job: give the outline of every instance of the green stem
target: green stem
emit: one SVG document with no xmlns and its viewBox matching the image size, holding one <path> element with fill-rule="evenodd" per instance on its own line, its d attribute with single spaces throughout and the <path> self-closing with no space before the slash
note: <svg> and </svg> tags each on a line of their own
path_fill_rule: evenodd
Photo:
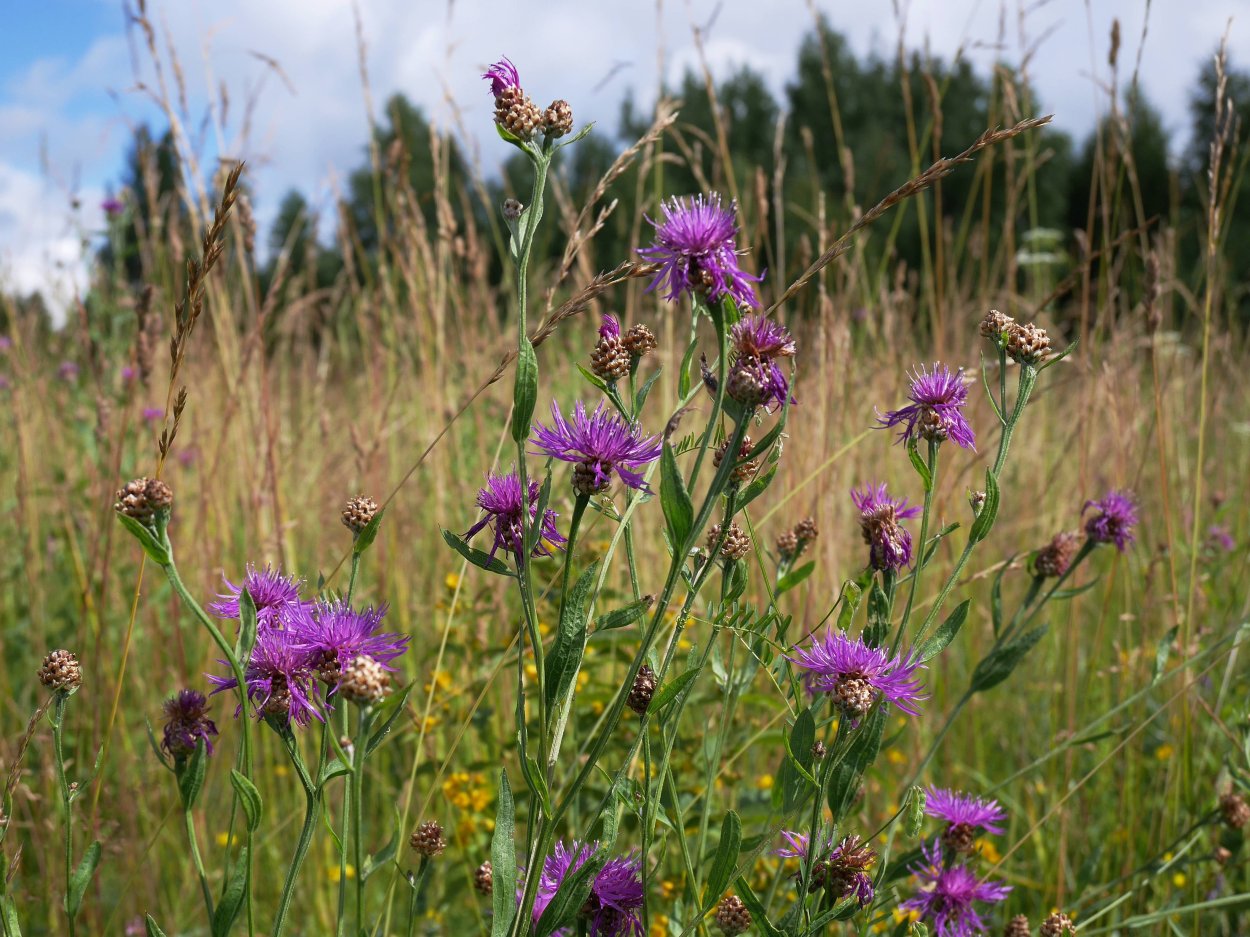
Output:
<svg viewBox="0 0 1250 937">
<path fill-rule="evenodd" d="M 306 812 L 295 851 L 288 869 L 272 931 L 273 937 L 280 937 L 285 924 L 297 877 L 310 845 L 317 820 L 318 800 L 313 790 L 306 790 Z"/>
<path fill-rule="evenodd" d="M 207 921 L 211 923 L 214 917 L 214 906 L 211 891 L 203 864 L 198 844 L 198 839 L 194 824 L 192 811 L 184 810 L 184 822 L 193 861 L 200 883 L 207 916 Z"/>
<path fill-rule="evenodd" d="M 919 554 L 916 558 L 916 566 L 912 573 L 908 596 L 894 644 L 895 651 L 908 624 L 914 605 L 920 575 L 924 567 L 933 498 L 937 483 L 939 442 L 935 440 L 928 440 L 928 466 L 930 478 L 925 490 L 922 518 L 919 540 Z"/>
<path fill-rule="evenodd" d="M 717 384 L 712 411 L 690 476 L 688 487 L 693 490 L 712 438 L 715 434 L 723 408 L 726 390 L 728 363 L 728 331 L 725 327 L 723 307 L 714 308 L 706 307 L 716 330 L 718 339 Z M 722 463 L 736 461 L 738 448 L 732 447 L 726 450 L 726 457 Z M 695 310 L 697 318 L 697 311 L 700 307 L 696 305 Z"/>
<path fill-rule="evenodd" d="M 52 723 L 56 772 L 65 814 L 64 839 L 65 881 L 65 906 L 68 922 L 68 930 L 70 937 L 74 937 L 76 931 L 74 917 L 70 912 L 68 901 L 73 868 L 72 797 L 64 766 L 63 743 L 63 723 L 65 704 L 68 695 L 59 689 L 56 693 Z"/>
<path fill-rule="evenodd" d="M 350 789 L 351 797 L 352 826 L 354 831 L 353 844 L 356 919 L 358 932 L 365 928 L 364 882 L 362 874 L 363 870 L 363 809 L 364 763 L 366 758 L 373 711 L 371 707 L 362 707 L 360 711 L 358 732 L 353 747 L 353 766 Z"/>
<path fill-rule="evenodd" d="M 570 524 L 565 550 L 559 608 L 559 622 L 563 623 L 565 619 L 574 549 L 578 533 L 589 499 L 588 495 L 579 493 L 576 498 Z M 546 765 L 548 785 L 551 783 L 552 773 L 560 749 L 572 706 L 576 685 L 575 680 L 570 686 L 565 699 L 555 701 L 557 708 L 554 713 L 548 713 L 549 721 L 554 715 L 554 724 L 549 728 L 550 748 L 547 754 Z"/>
</svg>

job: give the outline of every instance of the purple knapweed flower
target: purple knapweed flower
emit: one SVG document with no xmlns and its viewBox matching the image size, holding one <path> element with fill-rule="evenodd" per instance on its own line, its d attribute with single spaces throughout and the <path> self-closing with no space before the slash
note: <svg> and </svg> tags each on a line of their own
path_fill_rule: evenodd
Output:
<svg viewBox="0 0 1250 937">
<path fill-rule="evenodd" d="M 922 920 L 932 921 L 937 937 L 971 937 L 985 932 L 987 924 L 975 907 L 974 903 L 994 903 L 1003 901 L 1012 889 L 999 881 L 982 880 L 965 865 L 944 865 L 942 857 L 941 847 L 935 842 L 921 848 L 926 862 L 911 870 L 921 882 L 921 890 L 914 896 L 901 904 L 901 909 L 918 911 Z"/>
<path fill-rule="evenodd" d="M 310 650 L 295 643 L 290 632 L 274 628 L 260 631 L 244 671 L 247 696 L 254 707 L 256 718 L 284 717 L 297 726 L 304 727 L 314 718 L 325 722 L 314 669 L 316 663 Z M 209 675 L 207 679 L 217 687 L 214 693 L 236 688 L 238 684 L 234 678 Z"/>
<path fill-rule="evenodd" d="M 886 486 L 883 482 L 875 487 L 870 485 L 861 490 L 853 490 L 851 494 L 853 502 L 861 514 L 861 529 L 864 541 L 870 548 L 870 564 L 874 569 L 895 571 L 910 564 L 912 559 L 912 535 L 898 522 L 921 515 L 922 509 L 918 506 L 907 507 L 906 499 L 894 499 L 888 495 Z"/>
<path fill-rule="evenodd" d="M 910 441 L 917 438 L 938 442 L 948 439 L 965 449 L 975 449 L 975 434 L 962 412 L 968 401 L 968 389 L 961 370 L 953 372 L 942 363 L 935 363 L 931 372 L 922 366 L 913 373 L 908 397 L 912 404 L 878 417 L 880 428 L 903 427 L 898 435 L 900 441 Z"/>
<path fill-rule="evenodd" d="M 258 631 L 273 627 L 280 627 L 307 614 L 308 604 L 300 599 L 300 580 L 293 576 L 284 576 L 280 571 L 267 566 L 261 571 L 249 563 L 242 584 L 237 585 L 222 577 L 228 591 L 218 595 L 219 601 L 210 603 L 208 607 L 217 617 L 225 619 L 238 619 L 240 615 L 239 600 L 242 590 L 246 589 L 256 607 Z"/>
<path fill-rule="evenodd" d="M 1221 524 L 1214 524 L 1208 527 L 1207 536 L 1208 547 L 1217 548 L 1227 552 L 1233 551 L 1236 546 L 1236 542 L 1228 527 Z"/>
<path fill-rule="evenodd" d="M 495 539 L 489 554 L 493 557 L 501 547 L 519 557 L 523 547 L 522 524 L 523 510 L 521 488 L 518 476 L 515 471 L 505 475 L 487 474 L 487 485 L 478 491 L 477 503 L 484 513 L 482 518 L 465 533 L 465 540 L 470 539 L 489 524 Z M 541 534 L 533 550 L 533 557 L 551 556 L 548 544 L 557 546 L 567 541 L 555 528 L 556 511 L 547 508 L 543 515 Z M 530 522 L 535 522 L 540 489 L 536 481 L 530 480 L 528 484 L 527 508 Z"/>
<path fill-rule="evenodd" d="M 583 403 L 579 402 L 575 404 L 572 423 L 565 420 L 556 403 L 552 404 L 552 427 L 536 425 L 533 439 L 537 452 L 564 461 L 574 463 L 573 488 L 577 494 L 587 496 L 605 491 L 609 486 L 614 472 L 628 488 L 647 490 L 644 478 L 637 470 L 659 458 L 663 449 L 657 436 L 644 437 L 636 424 L 631 424 L 616 416 L 601 403 L 594 412 L 588 414 Z"/>
<path fill-rule="evenodd" d="M 79 368 L 78 364 L 72 361 L 67 360 L 60 363 L 58 370 L 58 376 L 63 380 L 68 381 L 72 381 L 76 379 L 79 373 Z"/>
<path fill-rule="evenodd" d="M 388 670 L 394 670 L 389 664 L 408 650 L 409 636 L 379 631 L 387 610 L 386 606 L 370 607 L 357 611 L 342 601 L 315 603 L 309 615 L 301 616 L 289 626 L 290 641 L 296 646 L 309 652 L 319 677 L 329 684 L 337 684 L 342 674 L 356 658 L 363 655 L 371 658 Z"/>
<path fill-rule="evenodd" d="M 186 757 L 194 753 L 199 739 L 204 741 L 207 755 L 213 753 L 212 737 L 219 734 L 214 722 L 207 717 L 207 699 L 203 694 L 193 689 L 183 689 L 164 702 L 163 710 L 166 720 L 161 747 L 175 759 Z"/>
<path fill-rule="evenodd" d="M 599 336 L 603 339 L 611 339 L 615 338 L 619 339 L 621 332 L 619 321 L 616 317 L 609 313 L 604 313 L 598 332 Z"/>
<path fill-rule="evenodd" d="M 6 335 L 0 335 L 0 352 L 7 351 L 12 347 L 12 341 L 10 337 Z"/>
<path fill-rule="evenodd" d="M 748 315 L 731 328 L 729 336 L 734 358 L 727 380 L 726 392 L 734 399 L 748 406 L 762 406 L 771 410 L 783 405 L 789 396 L 789 381 L 777 363 L 777 359 L 793 357 L 796 351 L 795 341 L 787 328 L 769 317 L 761 315 Z"/>
<path fill-rule="evenodd" d="M 125 209 L 125 203 L 114 197 L 111 196 L 104 199 L 101 203 L 101 208 L 105 215 L 111 218 L 120 215 Z"/>
<path fill-rule="evenodd" d="M 660 268 L 649 290 L 664 286 L 666 300 L 676 301 L 684 294 L 704 294 L 711 303 L 728 296 L 741 306 L 757 307 L 758 302 L 751 284 L 763 278 L 748 274 L 739 267 L 736 245 L 736 207 L 723 208 L 719 195 L 714 193 L 706 197 L 701 195 L 686 199 L 673 198 L 661 204 L 663 221 L 648 219 L 656 229 L 655 243 L 650 247 L 637 249 L 638 254 L 648 261 L 659 264 Z"/>
<path fill-rule="evenodd" d="M 150 423 L 164 419 L 165 412 L 162 407 L 145 407 L 142 411 L 142 417 L 146 422 Z"/>
<path fill-rule="evenodd" d="M 1135 499 L 1131 492 L 1112 490 L 1103 499 L 1086 501 L 1081 514 L 1093 507 L 1097 512 L 1085 520 L 1085 533 L 1091 542 L 1114 544 L 1119 552 L 1124 552 L 1135 540 L 1133 529 L 1138 521 Z"/>
<path fill-rule="evenodd" d="M 812 858 L 808 889 L 811 893 L 825 887 L 837 901 L 852 896 L 863 908 L 872 902 L 875 892 L 872 879 L 868 872 L 877 859 L 875 851 L 862 843 L 859 836 L 849 834 L 835 845 L 833 836 L 829 833 Z M 807 862 L 809 854 L 809 838 L 807 834 L 783 830 L 781 834 L 788 844 L 774 851 L 777 856 Z M 797 882 L 803 873 L 801 869 L 795 876 Z"/>
<path fill-rule="evenodd" d="M 520 84 L 518 71 L 507 57 L 501 57 L 501 60 L 491 65 L 481 77 L 490 83 L 490 92 L 496 99 L 506 90 L 512 88 L 518 88 Z"/>
<path fill-rule="evenodd" d="M 925 814 L 946 821 L 947 825 L 941 837 L 942 844 L 956 853 L 968 853 L 974 849 L 978 831 L 983 830 L 989 833 L 1000 834 L 1004 831 L 1001 823 L 1007 816 L 1006 811 L 993 798 L 981 798 L 955 791 L 931 786 L 926 791 Z"/>
<path fill-rule="evenodd" d="M 579 913 L 587 922 L 590 937 L 624 937 L 629 934 L 641 937 L 643 924 L 637 912 L 643 905 L 645 898 L 641 877 L 641 860 L 634 856 L 609 859 L 594 877 L 590 894 Z M 537 922 L 567 879 L 588 862 L 595 854 L 599 844 L 581 844 L 575 840 L 570 847 L 559 840 L 543 864 L 533 910 L 533 920 Z"/>
<path fill-rule="evenodd" d="M 844 632 L 831 630 L 822 638 L 817 638 L 806 648 L 792 647 L 793 655 L 787 658 L 807 672 L 804 678 L 809 694 L 829 693 L 840 710 L 853 719 L 863 718 L 880 696 L 910 715 L 917 715 L 916 702 L 927 698 L 915 673 L 923 667 L 916 659 L 892 656 L 885 648 L 869 648 L 861 638 L 851 639 Z"/>
<path fill-rule="evenodd" d="M 130 365 L 124 365 L 120 372 L 123 383 L 131 383 L 137 376 L 136 368 Z"/>
</svg>

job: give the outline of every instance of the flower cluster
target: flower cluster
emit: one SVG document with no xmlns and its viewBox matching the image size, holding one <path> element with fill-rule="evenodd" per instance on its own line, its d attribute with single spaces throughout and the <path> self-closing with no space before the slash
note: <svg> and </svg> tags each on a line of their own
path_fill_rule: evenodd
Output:
<svg viewBox="0 0 1250 937">
<path fill-rule="evenodd" d="M 873 882 L 868 870 L 876 863 L 877 854 L 856 835 L 848 835 L 835 844 L 832 837 L 827 837 L 812 856 L 809 850 L 810 837 L 806 834 L 783 830 L 781 835 L 787 844 L 773 853 L 782 858 L 797 859 L 804 863 L 811 862 L 808 892 L 826 890 L 835 901 L 853 897 L 862 908 L 872 903 L 875 894 Z M 796 875 L 796 881 L 802 878 L 801 869 Z"/>
<path fill-rule="evenodd" d="M 526 495 L 523 499 L 519 475 L 514 471 L 505 475 L 488 474 L 486 485 L 478 491 L 477 502 L 484 515 L 465 533 L 465 540 L 470 539 L 487 526 L 491 528 L 494 540 L 489 554 L 493 557 L 501 548 L 517 557 L 521 555 L 524 543 L 523 518 L 527 513 L 530 524 L 536 522 L 540 489 L 537 481 L 529 480 Z M 565 538 L 556 530 L 555 521 L 557 515 L 554 510 L 546 509 L 542 518 L 540 535 L 531 554 L 538 557 L 551 555 L 551 546 L 563 545 Z"/>
<path fill-rule="evenodd" d="M 796 350 L 795 342 L 788 329 L 774 320 L 762 315 L 749 315 L 733 325 L 729 335 L 734 360 L 727 378 L 726 394 L 747 407 L 763 406 L 766 410 L 773 410 L 785 404 L 789 398 L 789 380 L 778 364 L 778 359 L 794 357 Z"/>
</svg>

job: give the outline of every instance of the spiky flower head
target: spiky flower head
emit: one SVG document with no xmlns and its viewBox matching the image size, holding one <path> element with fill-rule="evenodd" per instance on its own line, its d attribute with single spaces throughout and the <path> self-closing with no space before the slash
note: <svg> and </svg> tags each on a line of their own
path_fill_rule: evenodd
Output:
<svg viewBox="0 0 1250 937">
<path fill-rule="evenodd" d="M 566 135 L 571 132 L 573 125 L 573 114 L 571 106 L 568 102 L 562 99 L 558 99 L 550 104 L 542 113 L 542 128 L 546 136 L 556 138 Z"/>
<path fill-rule="evenodd" d="M 789 398 L 789 380 L 777 362 L 781 359 L 793 357 L 796 352 L 796 344 L 788 328 L 771 318 L 763 315 L 748 315 L 733 325 L 729 337 L 734 359 L 726 381 L 726 391 L 731 398 L 749 407 L 762 406 L 771 411 L 786 403 Z"/>
<path fill-rule="evenodd" d="M 1039 930 L 1040 937 L 1061 937 L 1065 934 L 1077 934 L 1077 928 L 1068 915 L 1058 911 L 1054 911 L 1041 924 Z"/>
<path fill-rule="evenodd" d="M 42 685 L 55 693 L 72 694 L 82 685 L 82 670 L 78 659 L 74 653 L 64 649 L 56 649 L 46 655 L 38 672 L 38 677 Z"/>
<path fill-rule="evenodd" d="M 315 660 L 308 649 L 293 642 L 289 632 L 275 628 L 259 631 L 244 672 L 247 697 L 254 707 L 257 720 L 267 717 L 286 720 L 300 727 L 306 726 L 313 718 L 325 721 L 315 673 Z M 238 687 L 236 678 L 208 675 L 209 681 L 216 686 L 213 694 Z"/>
<path fill-rule="evenodd" d="M 339 677 L 359 657 L 367 657 L 386 670 L 394 670 L 388 665 L 408 649 L 409 636 L 380 631 L 388 608 L 384 605 L 355 610 L 342 600 L 317 602 L 312 608 L 311 614 L 302 616 L 289 625 L 290 640 L 310 655 L 321 678 L 328 683 L 337 685 Z"/>
<path fill-rule="evenodd" d="M 208 707 L 206 696 L 193 689 L 187 688 L 181 690 L 163 703 L 163 712 L 166 719 L 161 746 L 175 760 L 189 756 L 194 752 L 199 741 L 203 740 L 207 754 L 211 755 L 214 751 L 212 740 L 218 733 L 215 723 L 207 717 Z"/>
<path fill-rule="evenodd" d="M 1093 508 L 1096 512 L 1085 520 L 1085 532 L 1090 541 L 1097 543 L 1111 543 L 1122 553 L 1136 540 L 1133 530 L 1138 521 L 1135 498 L 1131 492 L 1112 490 L 1101 499 L 1086 501 L 1081 513 Z"/>
<path fill-rule="evenodd" d="M 411 848 L 419 855 L 425 858 L 435 858 L 445 850 L 446 844 L 442 825 L 436 819 L 422 822 L 411 835 L 409 843 Z"/>
<path fill-rule="evenodd" d="M 341 517 L 343 524 L 351 530 L 354 536 L 358 536 L 374 518 L 378 511 L 378 505 L 373 499 L 362 495 L 348 500 L 342 513 Z"/>
<path fill-rule="evenodd" d="M 490 66 L 481 77 L 490 83 L 490 93 L 498 100 L 505 90 L 520 88 L 519 72 L 506 56 Z"/>
<path fill-rule="evenodd" d="M 841 630 L 831 630 L 805 648 L 794 647 L 788 659 L 806 671 L 805 682 L 810 694 L 828 693 L 841 711 L 853 719 L 862 718 L 880 697 L 897 706 L 906 714 L 918 715 L 916 703 L 927 698 L 915 671 L 924 668 L 917 659 L 891 655 L 885 648 L 869 648 L 861 638 L 851 639 Z"/>
<path fill-rule="evenodd" d="M 934 842 L 921 848 L 925 863 L 910 869 L 922 885 L 917 894 L 900 905 L 901 909 L 918 911 L 922 920 L 933 922 L 936 937 L 970 937 L 984 932 L 988 926 L 975 905 L 1002 902 L 1011 891 L 1011 887 L 997 881 L 979 879 L 975 873 L 963 864 L 944 864 L 940 845 Z"/>
<path fill-rule="evenodd" d="M 684 295 L 704 294 L 711 303 L 728 296 L 741 306 L 758 307 L 758 301 L 750 284 L 761 281 L 761 277 L 750 275 L 740 268 L 736 240 L 736 207 L 723 207 L 718 193 L 707 196 L 699 195 L 688 199 L 673 198 L 661 204 L 663 219 L 658 221 L 648 218 L 657 230 L 654 245 L 637 250 L 643 258 L 661 266 L 650 288 L 663 287 L 666 300 L 675 301 Z"/>
<path fill-rule="evenodd" d="M 1056 534 L 1048 544 L 1039 551 L 1033 561 L 1033 569 L 1037 576 L 1044 578 L 1055 578 L 1063 576 L 1069 569 L 1080 547 L 1080 535 L 1074 532 L 1068 531 Z"/>
<path fill-rule="evenodd" d="M 901 442 L 919 439 L 940 442 L 949 439 L 962 448 L 975 450 L 975 434 L 962 412 L 968 401 L 968 389 L 961 370 L 953 371 L 941 363 L 935 363 L 931 372 L 922 366 L 913 373 L 909 395 L 911 404 L 878 417 L 880 428 L 903 427 L 898 435 Z"/>
<path fill-rule="evenodd" d="M 1240 829 L 1250 823 L 1250 807 L 1242 795 L 1230 789 L 1219 797 L 1219 810 L 1222 821 L 1231 829 Z"/>
<path fill-rule="evenodd" d="M 658 685 L 658 678 L 655 672 L 649 665 L 644 663 L 640 667 L 627 696 L 626 702 L 630 709 L 640 716 L 644 715 L 647 711 Z"/>
<path fill-rule="evenodd" d="M 744 902 L 737 895 L 728 894 L 718 904 L 714 917 L 718 928 L 725 937 L 736 937 L 750 928 L 752 924 L 752 917 Z"/>
<path fill-rule="evenodd" d="M 874 850 L 863 842 L 859 836 L 851 834 L 834 844 L 833 836 L 828 836 L 817 849 L 812 859 L 808 891 L 814 892 L 825 888 L 835 900 L 853 897 L 863 908 L 871 903 L 875 894 L 872 879 L 868 871 L 878 860 Z M 774 852 L 778 857 L 798 859 L 806 864 L 808 859 L 810 839 L 806 834 L 782 830 L 782 836 L 788 844 Z M 801 870 L 796 875 L 796 880 L 803 874 Z"/>
<path fill-rule="evenodd" d="M 131 481 L 116 492 L 115 511 L 138 521 L 145 526 L 151 527 L 161 514 L 169 512 L 172 505 L 173 491 L 166 483 L 158 479 L 143 477 Z"/>
<path fill-rule="evenodd" d="M 1006 334 L 1006 349 L 1009 356 L 1019 364 L 1038 364 L 1046 355 L 1050 348 L 1050 338 L 1045 330 L 1031 323 L 1014 322 L 1008 328 Z"/>
<path fill-rule="evenodd" d="M 1004 831 L 1000 823 L 1006 819 L 1006 812 L 995 799 L 981 798 L 955 791 L 931 786 L 926 791 L 924 811 L 926 815 L 946 821 L 947 826 L 942 835 L 942 845 L 957 853 L 968 853 L 974 849 L 977 832 L 981 830 L 999 835 Z"/>
<path fill-rule="evenodd" d="M 896 499 L 889 496 L 886 485 L 882 483 L 874 487 L 869 485 L 851 492 L 852 499 L 861 516 L 861 530 L 864 542 L 870 547 L 870 564 L 874 569 L 895 571 L 910 564 L 912 559 L 912 540 L 910 532 L 901 526 L 900 522 L 917 516 L 922 512 L 919 506 L 908 507 L 906 499 Z"/>
<path fill-rule="evenodd" d="M 273 628 L 282 628 L 305 617 L 312 606 L 300 598 L 301 580 L 294 576 L 286 576 L 279 570 L 266 565 L 262 571 L 252 564 L 248 564 L 242 583 L 238 585 L 223 577 L 227 591 L 218 595 L 218 601 L 209 604 L 209 610 L 219 618 L 237 620 L 240 616 L 239 602 L 242 592 L 246 590 L 256 608 L 258 631 Z"/>
<path fill-rule="evenodd" d="M 537 516 L 540 487 L 536 481 L 530 479 L 524 507 L 518 474 L 514 471 L 505 475 L 487 474 L 487 484 L 479 490 L 476 501 L 484 513 L 481 519 L 466 532 L 465 539 L 469 539 L 489 525 L 495 538 L 489 555 L 493 556 L 502 548 L 515 556 L 520 556 L 523 546 L 522 511 L 528 511 L 529 523 L 535 523 Z M 556 514 L 554 510 L 546 509 L 541 522 L 541 531 L 533 550 L 533 557 L 551 556 L 549 545 L 557 546 L 567 541 L 555 527 Z"/>
<path fill-rule="evenodd" d="M 658 340 L 652 331 L 645 324 L 637 323 L 629 328 L 623 337 L 622 342 L 625 348 L 634 359 L 640 358 L 655 350 L 658 346 Z"/>
<path fill-rule="evenodd" d="M 642 926 L 638 911 L 643 905 L 645 898 L 641 877 L 641 861 L 636 856 L 609 859 L 594 877 L 590 894 L 579 914 L 588 922 L 589 937 L 623 937 L 628 934 L 641 937 Z M 533 920 L 537 922 L 567 878 L 592 859 L 599 844 L 582 844 L 575 840 L 569 847 L 559 840 L 543 863 L 533 910 Z"/>
<path fill-rule="evenodd" d="M 631 424 L 616 416 L 601 403 L 591 414 L 582 402 L 575 404 L 572 422 L 567 421 L 553 401 L 551 426 L 536 425 L 533 440 L 538 453 L 575 464 L 573 486 L 578 495 L 600 494 L 609 487 L 614 473 L 627 487 L 646 491 L 647 487 L 639 469 L 659 458 L 662 448 L 658 436 L 644 437 L 637 424 Z"/>
</svg>

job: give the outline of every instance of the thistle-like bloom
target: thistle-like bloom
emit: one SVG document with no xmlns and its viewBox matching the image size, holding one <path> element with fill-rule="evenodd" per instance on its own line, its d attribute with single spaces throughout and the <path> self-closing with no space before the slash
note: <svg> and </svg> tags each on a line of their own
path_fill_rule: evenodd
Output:
<svg viewBox="0 0 1250 937">
<path fill-rule="evenodd" d="M 523 511 L 527 510 L 531 524 L 536 521 L 540 487 L 536 481 L 529 480 L 526 504 L 524 508 L 519 478 L 515 471 L 505 475 L 487 474 L 487 485 L 478 491 L 477 503 L 484 513 L 482 518 L 466 532 L 465 539 L 471 538 L 487 526 L 491 526 L 495 538 L 489 555 L 494 556 L 500 548 L 519 556 L 523 548 L 522 523 Z M 531 555 L 538 557 L 552 555 L 546 544 L 558 545 L 567 541 L 555 528 L 556 511 L 548 509 L 544 513 L 540 536 Z"/>
<path fill-rule="evenodd" d="M 762 406 L 771 410 L 783 405 L 789 397 L 789 381 L 777 363 L 777 359 L 795 356 L 796 348 L 794 340 L 787 328 L 769 317 L 760 315 L 749 315 L 738 322 L 731 328 L 730 337 L 734 358 L 727 380 L 726 391 L 732 398 L 748 406 Z"/>
<path fill-rule="evenodd" d="M 502 57 L 500 61 L 493 63 L 481 77 L 490 83 L 490 92 L 496 99 L 507 89 L 520 87 L 519 73 L 507 57 Z"/>
<path fill-rule="evenodd" d="M 883 482 L 875 487 L 867 486 L 862 490 L 852 490 L 851 495 L 854 503 L 861 513 L 861 529 L 864 541 L 870 548 L 870 564 L 874 569 L 895 571 L 910 564 L 912 559 L 912 541 L 910 533 L 898 522 L 921 515 L 922 509 L 918 506 L 907 507 L 906 499 L 894 499 L 888 495 L 886 486 Z"/>
<path fill-rule="evenodd" d="M 1096 543 L 1113 543 L 1120 552 L 1124 552 L 1135 540 L 1133 529 L 1138 521 L 1135 499 L 1131 492 L 1112 490 L 1103 499 L 1086 501 L 1081 513 L 1093 507 L 1097 512 L 1085 520 L 1085 531 L 1088 539 Z"/>
<path fill-rule="evenodd" d="M 314 668 L 316 663 L 309 650 L 294 643 L 290 632 L 274 628 L 259 632 L 244 673 L 247 696 L 254 706 L 257 720 L 266 716 L 285 717 L 298 726 L 305 726 L 314 718 L 324 721 Z M 209 675 L 208 680 L 217 687 L 214 693 L 236 688 L 238 684 L 234 678 Z"/>
<path fill-rule="evenodd" d="M 610 859 L 594 877 L 590 894 L 579 914 L 587 920 L 590 937 L 624 937 L 628 934 L 641 937 L 643 925 L 637 911 L 643 906 L 645 897 L 641 879 L 641 860 L 634 856 Z M 561 841 L 556 843 L 551 854 L 544 860 L 533 910 L 533 918 L 536 923 L 567 879 L 593 857 L 599 844 L 582 844 L 575 841 L 568 847 Z"/>
<path fill-rule="evenodd" d="M 851 639 L 843 631 L 830 631 L 821 639 L 815 639 L 809 647 L 802 649 L 795 647 L 788 659 L 806 671 L 805 682 L 810 694 L 829 693 L 840 710 L 853 719 L 863 718 L 880 696 L 910 715 L 918 715 L 916 703 L 927 698 L 920 681 L 914 674 L 923 667 L 918 660 L 891 655 L 885 648 L 869 648 L 861 638 Z"/>
<path fill-rule="evenodd" d="M 723 207 L 718 194 L 702 195 L 683 200 L 675 197 L 661 204 L 663 221 L 648 219 L 656 229 L 655 244 L 637 251 L 645 259 L 661 266 L 650 288 L 663 287 L 665 298 L 673 302 L 685 294 L 705 294 L 711 303 L 728 296 L 741 306 L 757 307 L 758 302 L 751 284 L 763 278 L 748 274 L 739 267 L 735 238 L 736 234 L 735 206 Z"/>
<path fill-rule="evenodd" d="M 588 414 L 584 405 L 579 401 L 575 406 L 571 423 L 565 420 L 557 405 L 552 403 L 552 427 L 535 426 L 533 442 L 537 447 L 537 453 L 575 464 L 573 486 L 577 494 L 586 495 L 599 493 L 609 488 L 613 472 L 630 488 L 647 490 L 643 477 L 637 470 L 659 458 L 662 448 L 658 436 L 644 437 L 636 424 L 630 424 L 616 416 L 601 403 L 594 412 Z"/>
<path fill-rule="evenodd" d="M 921 890 L 913 897 L 902 903 L 901 909 L 919 911 L 922 920 L 932 921 L 937 937 L 969 937 L 985 932 L 987 924 L 973 904 L 999 902 L 1006 898 L 1012 887 L 997 881 L 981 880 L 965 865 L 944 865 L 940 846 L 935 842 L 922 848 L 926 863 L 911 869 L 921 883 Z"/>
<path fill-rule="evenodd" d="M 925 814 L 946 821 L 947 825 L 941 837 L 942 844 L 956 853 L 967 853 L 973 851 L 978 830 L 983 830 L 989 833 L 1000 834 L 1004 831 L 1000 823 L 1007 817 L 1006 811 L 993 798 L 980 798 L 955 791 L 930 786 L 926 791 Z"/>
<path fill-rule="evenodd" d="M 368 656 L 388 670 L 395 669 L 387 665 L 407 651 L 409 636 L 379 631 L 387 610 L 386 606 L 370 607 L 357 611 L 342 601 L 317 603 L 310 614 L 291 624 L 289 631 L 291 643 L 309 653 L 320 677 L 327 683 L 336 684 L 341 676 L 358 656 Z"/>
<path fill-rule="evenodd" d="M 903 427 L 898 435 L 901 442 L 918 438 L 938 442 L 948 439 L 965 449 L 975 449 L 975 434 L 962 412 L 968 401 L 968 389 L 963 379 L 962 370 L 953 372 L 942 363 L 935 363 L 931 372 L 922 366 L 913 373 L 908 398 L 912 404 L 878 417 L 880 428 Z"/>
<path fill-rule="evenodd" d="M 176 760 L 194 753 L 199 739 L 204 741 L 207 755 L 213 753 L 212 738 L 219 734 L 214 722 L 207 717 L 207 699 L 203 694 L 193 689 L 183 689 L 164 702 L 163 709 L 166 720 L 161 747 Z"/>
<path fill-rule="evenodd" d="M 809 893 L 825 887 L 836 900 L 853 896 L 862 908 L 872 903 L 875 892 L 872 879 L 868 872 L 878 859 L 876 853 L 855 835 L 846 836 L 834 846 L 831 834 L 826 839 L 813 859 L 809 884 Z M 809 838 L 806 834 L 783 830 L 781 834 L 788 844 L 774 851 L 774 855 L 807 861 Z"/>
<path fill-rule="evenodd" d="M 300 599 L 301 580 L 294 576 L 284 576 L 281 571 L 267 566 L 261 571 L 249 563 L 241 586 L 223 578 L 228 591 L 218 595 L 219 601 L 208 604 L 209 608 L 217 617 L 225 619 L 238 619 L 240 615 L 239 600 L 242 592 L 245 588 L 256 607 L 258 630 L 284 626 L 287 622 L 303 616 L 309 605 Z"/>
</svg>

